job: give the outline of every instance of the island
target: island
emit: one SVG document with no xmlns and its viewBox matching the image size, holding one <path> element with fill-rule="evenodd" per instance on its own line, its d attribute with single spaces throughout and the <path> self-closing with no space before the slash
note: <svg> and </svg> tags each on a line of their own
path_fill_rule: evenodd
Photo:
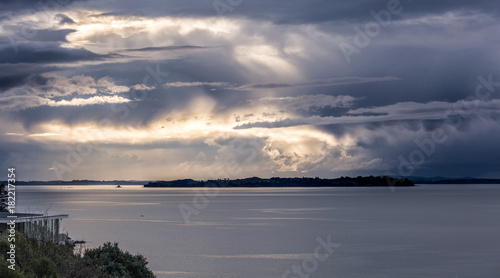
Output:
<svg viewBox="0 0 500 278">
<path fill-rule="evenodd" d="M 283 178 L 275 177 L 266 179 L 255 177 L 243 179 L 222 179 L 202 181 L 198 181 L 191 179 L 186 179 L 166 181 L 138 180 L 74 180 L 66 181 L 62 180 L 42 181 L 17 181 L 15 185 L 47 186 L 94 185 L 112 185 L 117 188 L 121 188 L 125 185 L 145 185 L 145 187 L 201 187 L 210 186 L 233 187 L 306 187 L 365 186 L 414 186 L 414 184 L 500 184 L 500 179 L 472 178 L 467 177 L 463 178 L 453 178 L 437 176 L 435 177 L 420 177 L 416 176 L 398 177 L 372 177 L 374 176 L 364 177 L 359 176 L 354 178 L 348 177 L 342 177 L 334 179 L 314 178 L 305 177 L 299 178 Z M 7 181 L 0 181 L 0 183 L 7 183 Z"/>
<path fill-rule="evenodd" d="M 160 181 L 150 182 L 144 185 L 144 187 L 167 187 L 178 188 L 201 187 L 392 187 L 390 186 L 407 187 L 414 186 L 414 183 L 410 180 L 406 178 L 395 178 L 386 176 L 380 177 L 368 176 L 370 177 L 363 177 L 359 176 L 354 178 L 348 177 L 343 177 L 332 179 L 326 179 L 317 177 L 313 178 L 306 177 L 298 178 L 285 178 L 273 177 L 268 179 L 256 177 L 241 179 L 222 179 L 202 181 L 198 181 L 191 179 L 186 179 L 167 181 Z"/>
</svg>

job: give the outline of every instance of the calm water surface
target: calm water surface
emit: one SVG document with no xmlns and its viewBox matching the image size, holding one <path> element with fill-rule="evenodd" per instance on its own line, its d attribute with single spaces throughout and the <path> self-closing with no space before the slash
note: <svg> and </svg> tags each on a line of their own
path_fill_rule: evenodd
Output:
<svg viewBox="0 0 500 278">
<path fill-rule="evenodd" d="M 313 277 L 500 277 L 500 185 L 424 185 L 413 188 L 398 188 L 394 192 L 387 188 L 333 188 L 223 189 L 204 201 L 196 198 L 198 208 L 205 207 L 190 217 L 190 223 L 185 222 L 178 205 L 195 208 L 193 201 L 202 189 L 143 188 L 139 186 L 124 186 L 120 189 L 109 186 L 17 186 L 18 211 L 44 212 L 69 214 L 69 218 L 62 221 L 62 226 L 74 240 L 86 240 L 92 248 L 108 241 L 118 241 L 120 247 L 133 253 L 140 253 L 146 256 L 157 277 L 260 277 L 301 277 L 292 273 L 294 269 Z M 328 257 L 322 256 L 315 259 L 314 253 L 329 254 L 319 243 L 329 241 L 335 245 Z"/>
</svg>

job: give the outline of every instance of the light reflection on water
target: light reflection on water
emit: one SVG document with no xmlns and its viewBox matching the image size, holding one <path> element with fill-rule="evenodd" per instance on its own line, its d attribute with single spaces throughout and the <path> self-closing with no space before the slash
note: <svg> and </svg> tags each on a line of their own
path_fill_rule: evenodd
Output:
<svg viewBox="0 0 500 278">
<path fill-rule="evenodd" d="M 151 267 L 159 277 L 280 277 L 284 271 L 299 264 L 314 252 L 319 237 L 331 236 L 333 242 L 341 244 L 329 259 L 318 264 L 318 269 L 309 277 L 494 277 L 500 275 L 500 267 L 496 259 L 500 257 L 500 222 L 498 218 L 500 214 L 500 185 L 441 185 L 400 188 L 393 192 L 387 188 L 229 188 L 220 189 L 219 195 L 209 199 L 207 207 L 191 217 L 191 223 L 185 223 L 178 207 L 179 203 L 192 206 L 195 194 L 203 189 L 185 189 L 147 188 L 125 185 L 121 188 L 105 185 L 98 186 L 17 186 L 18 211 L 44 212 L 48 207 L 51 214 L 62 213 L 71 215 L 61 224 L 74 240 L 85 239 L 91 248 L 108 241 L 118 241 L 121 247 L 134 254 L 138 252 L 147 257 Z"/>
</svg>

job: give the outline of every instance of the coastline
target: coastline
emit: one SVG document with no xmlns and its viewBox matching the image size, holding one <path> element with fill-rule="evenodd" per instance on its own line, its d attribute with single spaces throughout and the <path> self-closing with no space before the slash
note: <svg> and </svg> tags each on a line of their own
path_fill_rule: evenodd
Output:
<svg viewBox="0 0 500 278">
<path fill-rule="evenodd" d="M 377 177 L 371 176 L 369 177 L 358 177 L 354 178 L 348 177 L 343 177 L 334 179 L 308 178 L 279 178 L 275 177 L 268 179 L 264 179 L 256 177 L 241 179 L 233 179 L 235 180 L 223 179 L 202 181 L 198 181 L 190 179 L 150 182 L 143 186 L 148 188 L 155 187 L 190 188 L 193 187 L 226 187 L 259 188 L 301 187 L 386 187 L 399 186 L 408 187 L 415 186 L 411 180 L 394 178 L 386 176 L 382 177 Z"/>
</svg>

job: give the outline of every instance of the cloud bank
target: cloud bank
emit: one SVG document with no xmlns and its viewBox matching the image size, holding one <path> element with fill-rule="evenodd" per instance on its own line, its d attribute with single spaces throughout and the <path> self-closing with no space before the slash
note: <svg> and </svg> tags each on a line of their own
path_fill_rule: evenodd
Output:
<svg viewBox="0 0 500 278">
<path fill-rule="evenodd" d="M 341 175 L 396 175 L 500 177 L 496 149 L 500 119 L 498 111 L 500 104 L 499 5 L 493 0 L 469 1 L 323 1 L 246 1 L 227 10 L 217 10 L 211 1 L 106 1 L 86 0 L 33 4 L 29 1 L 3 1 L 0 5 L 0 142 L 3 168 L 16 165 L 23 180 L 72 179 L 158 179 L 269 176 L 310 176 L 337 177 Z M 388 13 L 390 5 L 397 5 L 398 12 Z M 346 56 L 345 44 L 353 51 Z"/>
</svg>

